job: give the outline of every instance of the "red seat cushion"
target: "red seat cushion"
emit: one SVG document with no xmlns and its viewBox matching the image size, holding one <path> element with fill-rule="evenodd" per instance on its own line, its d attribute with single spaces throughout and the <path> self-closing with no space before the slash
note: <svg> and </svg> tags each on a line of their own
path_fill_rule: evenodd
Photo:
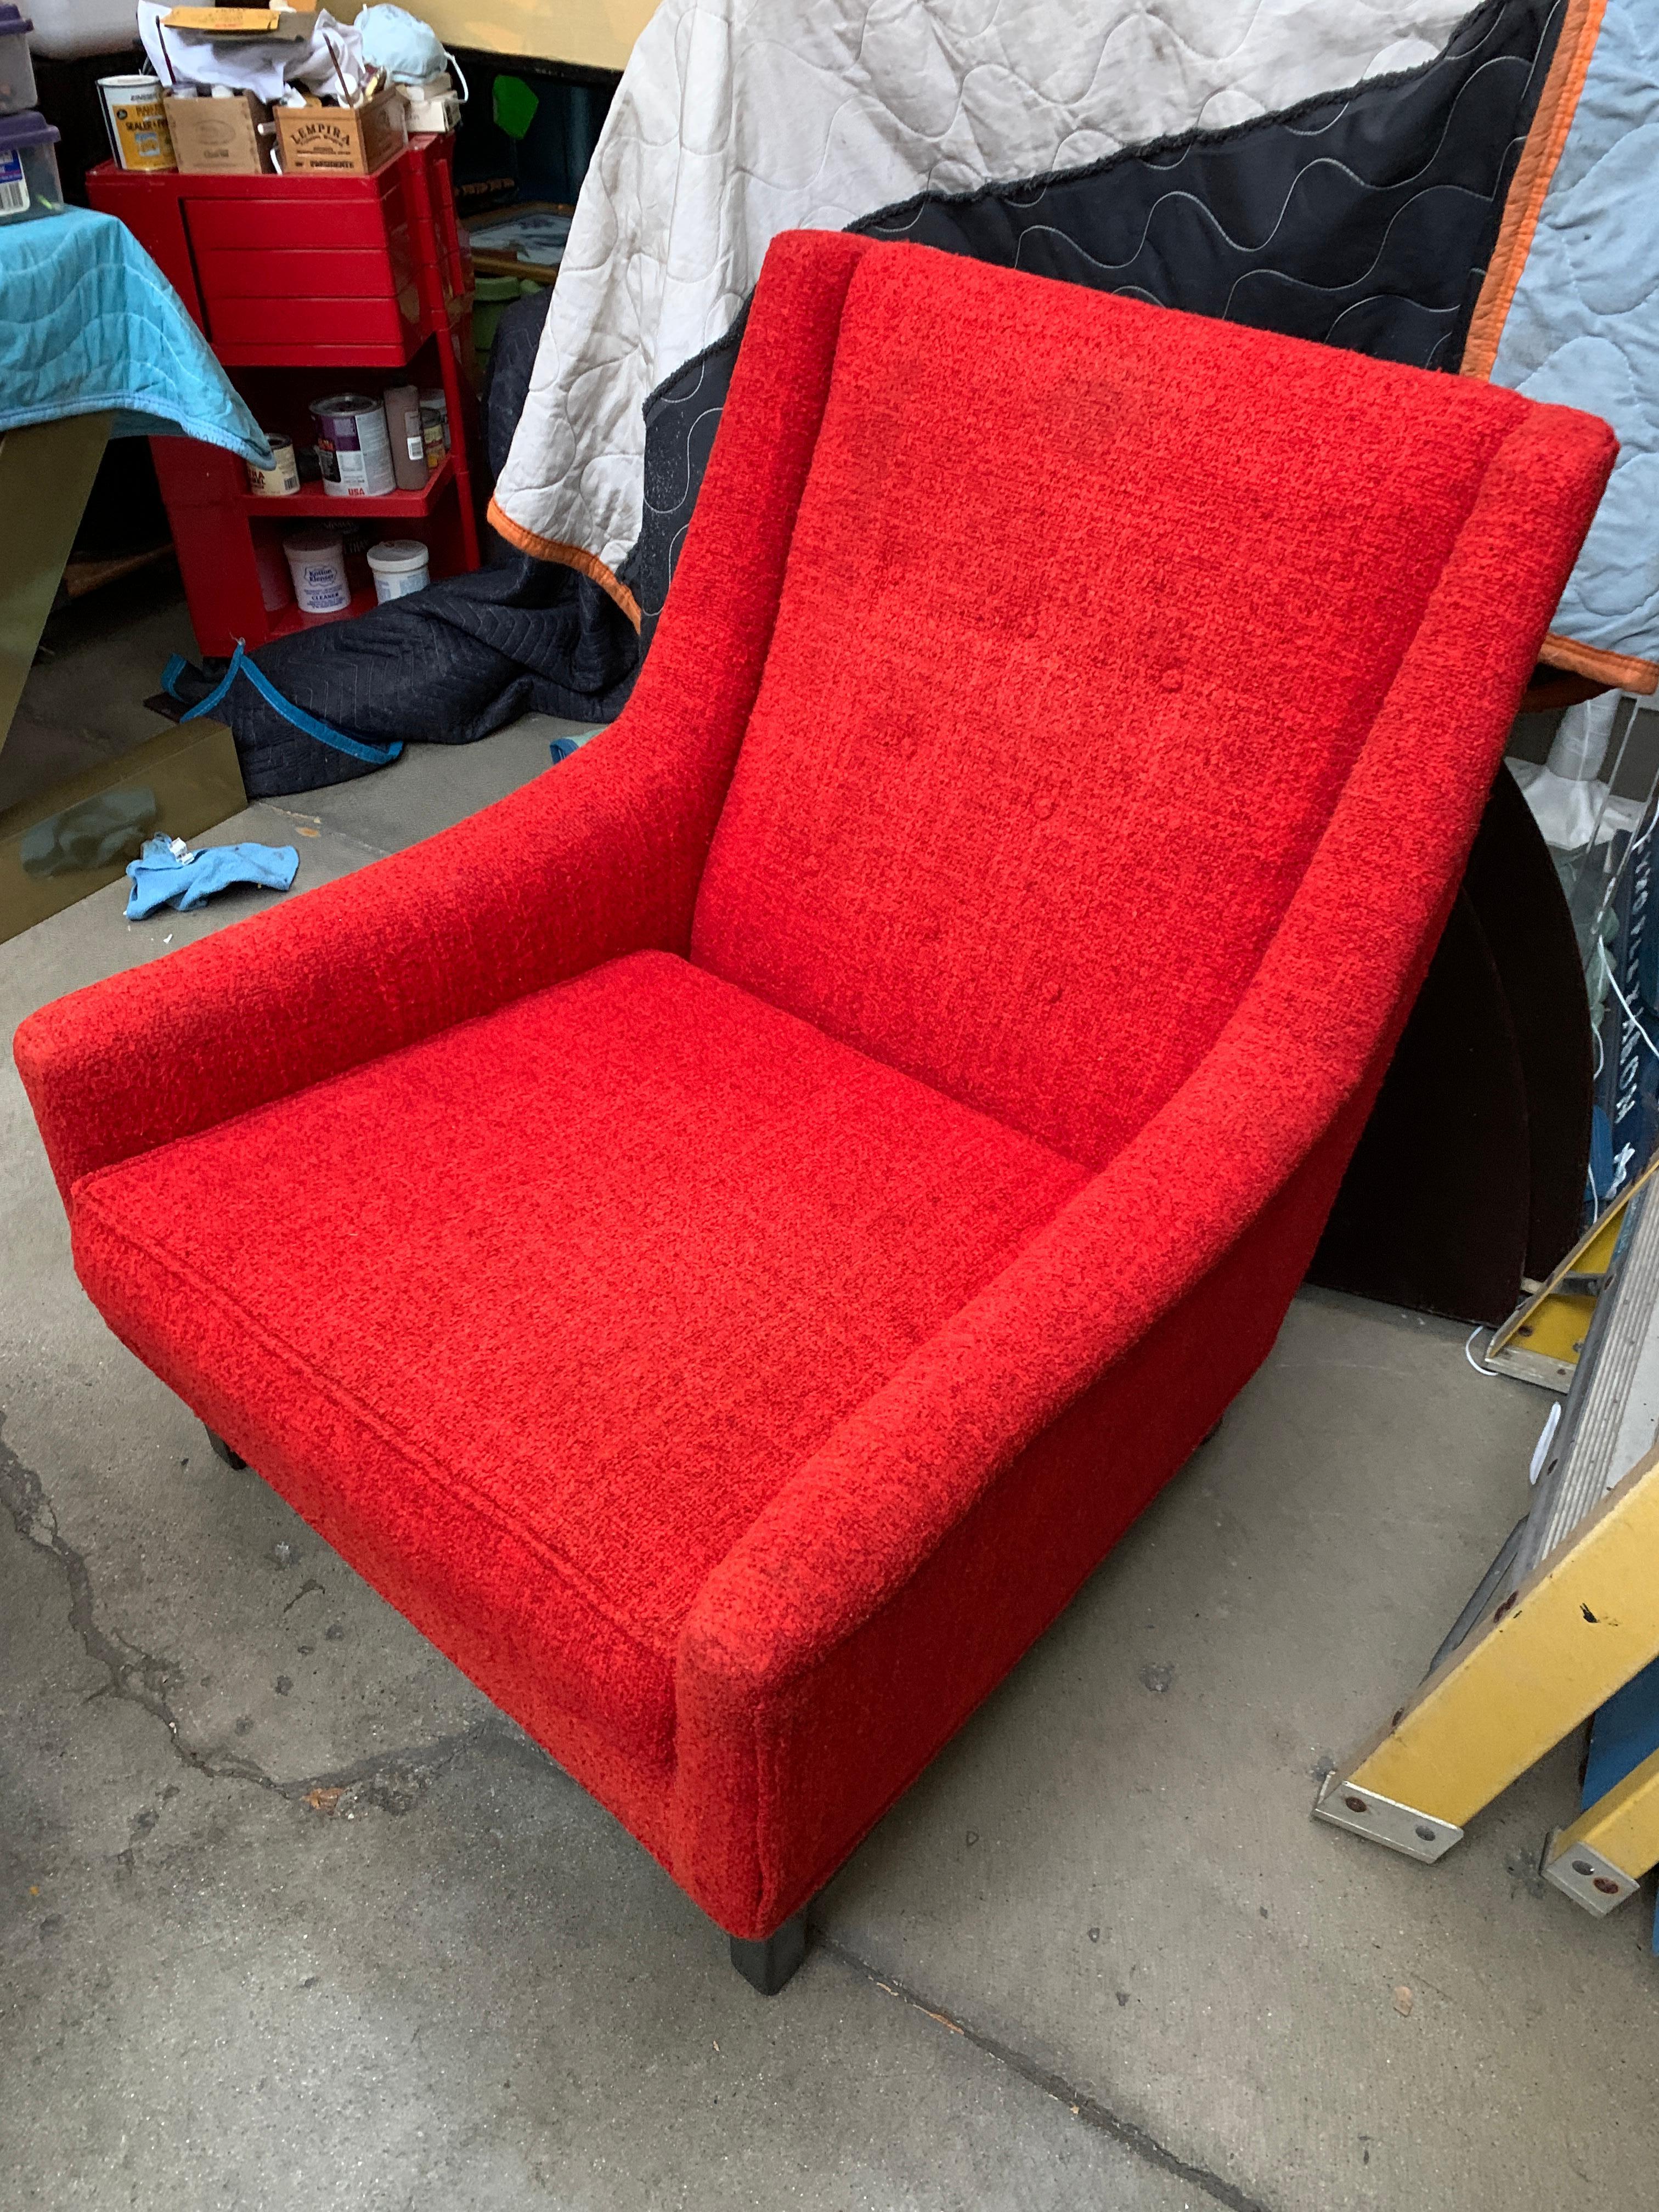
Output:
<svg viewBox="0 0 1659 2212">
<path fill-rule="evenodd" d="M 672 1750 L 675 1638 L 699 1586 L 797 1464 L 1062 1204 L 1085 1178 L 1077 1165 L 674 957 L 651 952 L 626 958 L 215 1128 L 82 1178 L 72 1200 L 77 1263 L 89 1291 L 138 1354 L 189 1396 L 195 1375 L 240 1395 L 242 1449 L 287 1434 L 301 1440 L 319 1525 L 333 1534 L 331 1500 L 360 1534 L 356 1552 L 442 1581 L 447 1613 L 474 1616 L 479 1638 L 510 1637 L 542 1690 L 645 1759 Z"/>
<path fill-rule="evenodd" d="M 763 681 L 699 893 L 693 957 L 823 1028 L 1090 1164 L 1103 1164 L 1195 1068 L 1233 1010 L 1297 886 L 1499 443 L 1528 411 L 1520 396 L 935 254 L 871 252 L 854 276 Z"/>
</svg>

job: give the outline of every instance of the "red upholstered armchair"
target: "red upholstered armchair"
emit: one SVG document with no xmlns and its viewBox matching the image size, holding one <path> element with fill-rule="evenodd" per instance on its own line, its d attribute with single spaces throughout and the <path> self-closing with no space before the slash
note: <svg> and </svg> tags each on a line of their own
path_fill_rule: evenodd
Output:
<svg viewBox="0 0 1659 2212">
<path fill-rule="evenodd" d="M 913 249 L 798 233 L 770 252 L 704 489 L 656 644 L 620 723 L 521 793 L 428 843 L 35 1015 L 15 1048 L 70 1214 L 80 1278 L 120 1339 L 632 1831 L 726 1931 L 750 1978 L 775 1987 L 799 1959 L 807 1901 L 1046 1626 L 1207 1431 L 1265 1353 L 1306 1263 L 1447 910 L 1519 695 L 1613 457 L 1605 426 L 1516 396 Z"/>
</svg>

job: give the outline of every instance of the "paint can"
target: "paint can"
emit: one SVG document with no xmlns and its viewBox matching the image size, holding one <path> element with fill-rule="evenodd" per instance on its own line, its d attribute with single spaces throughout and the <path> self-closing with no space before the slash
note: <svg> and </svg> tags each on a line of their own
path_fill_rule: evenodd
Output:
<svg viewBox="0 0 1659 2212">
<path fill-rule="evenodd" d="M 144 173 L 169 172 L 176 169 L 176 160 L 165 114 L 161 82 L 152 75 L 141 73 L 103 77 L 97 81 L 107 135 L 116 162 L 123 170 Z"/>
<path fill-rule="evenodd" d="M 351 595 L 347 579 L 344 548 L 339 537 L 332 529 L 321 527 L 290 532 L 284 538 L 283 550 L 289 564 L 295 600 L 303 617 L 321 617 L 341 614 L 350 609 Z"/>
<path fill-rule="evenodd" d="M 282 432 L 267 430 L 264 433 L 273 456 L 270 463 L 264 465 L 251 460 L 246 464 L 250 488 L 254 496 L 286 497 L 298 494 L 301 483 L 293 441 Z"/>
<path fill-rule="evenodd" d="M 429 474 L 441 466 L 446 456 L 444 419 L 435 408 L 422 404 L 418 411 L 424 447 L 426 466 Z"/>
<path fill-rule="evenodd" d="M 420 489 L 425 487 L 428 471 L 417 390 L 413 385 L 389 388 L 384 399 L 394 469 L 398 487 L 404 489 Z"/>
<path fill-rule="evenodd" d="M 394 489 L 395 479 L 384 406 L 380 399 L 363 394 L 344 393 L 312 403 L 310 410 L 318 426 L 317 448 L 326 494 L 343 498 L 384 495 Z"/>
<path fill-rule="evenodd" d="M 428 408 L 435 410 L 441 425 L 443 447 L 446 452 L 450 450 L 452 443 L 447 396 L 442 386 L 419 388 L 418 394 L 419 404 L 423 415 Z"/>
<path fill-rule="evenodd" d="M 371 546 L 367 558 L 373 574 L 378 603 L 381 604 L 425 590 L 429 580 L 429 553 L 425 543 L 414 539 L 383 540 Z"/>
</svg>

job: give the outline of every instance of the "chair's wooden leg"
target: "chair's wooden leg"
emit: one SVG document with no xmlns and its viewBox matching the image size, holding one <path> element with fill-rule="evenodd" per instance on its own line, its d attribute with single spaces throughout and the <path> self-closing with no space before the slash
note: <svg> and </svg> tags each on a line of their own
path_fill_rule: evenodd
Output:
<svg viewBox="0 0 1659 2212">
<path fill-rule="evenodd" d="M 769 1997 L 781 1992 L 804 1960 L 806 1948 L 807 1913 L 805 1907 L 784 1923 L 767 1938 L 755 1941 L 730 1937 L 732 1965 L 758 1993 Z"/>
<path fill-rule="evenodd" d="M 228 1468 L 238 1470 L 245 1468 L 247 1463 L 222 1437 L 204 1425 L 208 1441 L 214 1455 Z"/>
</svg>

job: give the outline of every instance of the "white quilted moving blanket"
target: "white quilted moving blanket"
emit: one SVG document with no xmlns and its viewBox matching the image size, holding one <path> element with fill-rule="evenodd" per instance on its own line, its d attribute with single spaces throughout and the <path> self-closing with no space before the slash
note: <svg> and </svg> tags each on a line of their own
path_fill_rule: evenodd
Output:
<svg viewBox="0 0 1659 2212">
<path fill-rule="evenodd" d="M 528 549 L 611 572 L 633 546 L 642 520 L 643 400 L 655 385 L 724 333 L 754 283 L 770 239 L 791 227 L 838 228 L 927 188 L 957 191 L 1098 160 L 1127 145 L 1199 127 L 1223 128 L 1375 75 L 1428 62 L 1466 11 L 1469 0 L 665 0 L 635 46 L 584 184 L 526 408 L 495 501 Z"/>
</svg>

